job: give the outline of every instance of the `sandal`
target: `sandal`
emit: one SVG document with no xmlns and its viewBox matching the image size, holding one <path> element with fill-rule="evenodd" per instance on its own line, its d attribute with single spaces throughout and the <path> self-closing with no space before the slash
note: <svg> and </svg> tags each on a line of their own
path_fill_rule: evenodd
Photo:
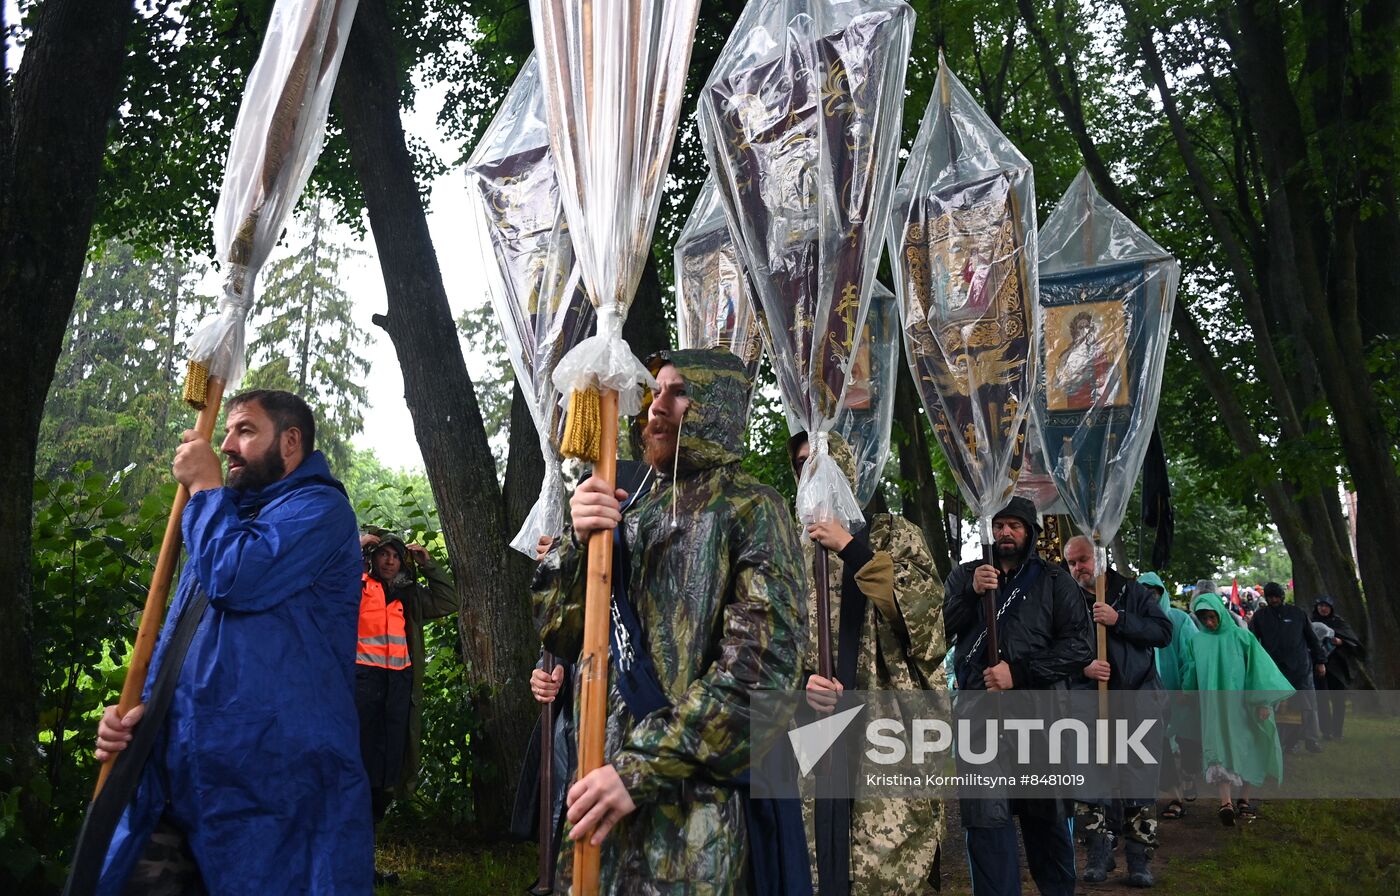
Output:
<svg viewBox="0 0 1400 896">
<path fill-rule="evenodd" d="M 1166 819 L 1181 819 L 1184 815 L 1184 806 L 1180 801 L 1173 799 L 1169 803 L 1159 814 L 1159 818 Z"/>
<path fill-rule="evenodd" d="M 1217 815 L 1223 826 L 1234 826 L 1236 814 L 1235 809 L 1232 803 L 1227 802 L 1219 807 Z"/>
<path fill-rule="evenodd" d="M 1236 809 L 1236 813 L 1239 818 L 1246 821 L 1251 821 L 1257 818 L 1257 812 L 1248 800 L 1242 799 L 1238 803 Z"/>
</svg>

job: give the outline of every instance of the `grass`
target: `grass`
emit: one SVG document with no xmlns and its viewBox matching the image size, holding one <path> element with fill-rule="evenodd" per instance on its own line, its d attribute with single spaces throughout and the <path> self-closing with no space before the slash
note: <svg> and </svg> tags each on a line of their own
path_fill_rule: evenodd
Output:
<svg viewBox="0 0 1400 896">
<path fill-rule="evenodd" d="M 1161 876 L 1158 889 L 1186 896 L 1219 896 L 1223 894 L 1267 894 L 1271 896 L 1319 896 L 1342 892 L 1364 896 L 1400 893 L 1400 802 L 1371 800 L 1297 800 L 1264 803 L 1259 821 L 1235 832 L 1222 828 L 1219 851 L 1180 867 L 1171 867 Z"/>
<path fill-rule="evenodd" d="M 531 843 L 472 843 L 464 836 L 428 828 L 414 830 L 396 825 L 381 832 L 376 853 L 377 868 L 397 872 L 401 879 L 399 885 L 376 887 L 376 896 L 506 896 L 524 893 L 535 878 L 537 867 L 537 847 Z"/>
</svg>

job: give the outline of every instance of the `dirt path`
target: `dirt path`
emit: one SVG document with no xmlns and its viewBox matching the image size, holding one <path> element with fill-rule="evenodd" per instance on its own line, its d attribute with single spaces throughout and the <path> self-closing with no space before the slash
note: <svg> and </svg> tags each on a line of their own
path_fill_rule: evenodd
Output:
<svg viewBox="0 0 1400 896">
<path fill-rule="evenodd" d="M 1186 816 L 1178 820 L 1163 820 L 1159 822 L 1160 845 L 1151 863 L 1151 869 L 1157 882 L 1156 891 L 1173 892 L 1173 880 L 1188 877 L 1199 861 L 1216 850 L 1224 837 L 1237 836 L 1243 828 L 1228 828 L 1221 825 L 1213 811 L 1211 798 L 1203 798 L 1186 804 Z M 965 849 L 965 839 L 955 800 L 950 807 L 949 830 L 944 840 L 941 865 L 943 894 L 962 896 L 971 892 Z M 1143 891 L 1126 885 L 1126 865 L 1121 844 L 1115 854 L 1117 866 L 1106 882 L 1098 884 L 1078 882 L 1077 893 L 1138 893 Z M 1038 891 L 1025 868 L 1023 851 L 1020 858 L 1024 893 L 1032 894 Z M 1076 844 L 1076 870 L 1082 876 L 1085 861 L 1084 848 Z M 1257 824 L 1266 824 L 1267 810 L 1261 809 L 1262 819 Z"/>
</svg>

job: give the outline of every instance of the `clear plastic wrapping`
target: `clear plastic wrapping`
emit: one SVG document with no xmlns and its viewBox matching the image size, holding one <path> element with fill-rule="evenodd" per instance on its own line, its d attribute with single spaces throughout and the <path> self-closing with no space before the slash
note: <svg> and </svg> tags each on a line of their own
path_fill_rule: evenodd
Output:
<svg viewBox="0 0 1400 896">
<path fill-rule="evenodd" d="M 798 483 L 798 515 L 805 522 L 831 517 L 852 525 L 861 519 L 861 508 L 842 473 L 827 452 L 827 438 L 841 410 L 849 382 L 856 342 L 868 313 L 895 174 L 907 63 L 915 16 L 907 4 L 885 0 L 784 0 L 746 6 L 700 95 L 698 109 L 702 139 L 727 216 L 758 294 L 765 341 L 787 409 L 811 436 L 811 456 Z"/>
<path fill-rule="evenodd" d="M 203 322 L 189 340 L 189 359 L 207 365 L 209 375 L 234 385 L 246 369 L 245 324 L 255 298 L 255 279 L 275 244 L 312 171 L 323 145 L 327 113 L 358 0 L 277 0 L 258 59 L 248 79 L 233 135 L 214 221 L 215 257 L 228 266 L 217 311 Z"/>
<path fill-rule="evenodd" d="M 980 520 L 984 545 L 990 541 L 990 517 L 1010 499 L 1021 465 L 1036 362 L 1036 216 L 1032 166 L 989 119 L 940 58 L 938 80 L 896 191 L 887 241 L 896 275 L 908 358 L 914 380 L 936 436 L 969 507 Z"/>
<path fill-rule="evenodd" d="M 1034 403 L 1044 450 L 1060 494 L 1081 531 L 1098 545 L 1107 545 L 1117 533 L 1147 449 L 1155 421 L 1179 271 L 1172 256 L 1099 195 L 1086 171 L 1081 170 L 1040 232 L 1040 295 L 1043 360 Z"/>
<path fill-rule="evenodd" d="M 678 122 L 699 4 L 698 0 L 620 0 L 579 3 L 562 0 L 531 0 L 530 7 L 551 143 L 562 199 L 585 289 L 598 312 L 597 335 L 580 343 L 558 364 L 554 380 L 565 396 L 589 385 L 618 391 L 620 413 L 633 416 L 641 410 L 641 384 L 654 385 L 654 380 L 627 347 L 620 332 L 647 257 Z"/>
<path fill-rule="evenodd" d="M 762 355 L 762 338 L 755 309 L 756 297 L 728 224 L 712 174 L 704 183 L 694 206 L 677 240 L 674 252 L 674 265 L 676 285 L 677 339 L 679 348 L 725 348 L 744 361 L 751 379 L 756 376 Z"/>
<path fill-rule="evenodd" d="M 539 435 L 546 470 L 540 497 L 510 545 L 533 559 L 540 535 L 560 536 L 565 519 L 559 448 L 564 418 L 552 377 L 562 356 L 586 337 L 594 325 L 594 310 L 581 287 L 562 206 L 550 147 L 537 59 L 530 56 L 467 163 L 469 194 L 478 220 L 483 271 L 513 369 Z"/>
<path fill-rule="evenodd" d="M 1067 514 L 1068 510 L 1059 494 L 1055 480 L 1046 460 L 1034 410 L 1026 417 L 1023 461 L 1014 491 L 1015 495 L 1030 498 L 1042 516 Z"/>
<path fill-rule="evenodd" d="M 888 456 L 900 352 L 900 328 L 898 304 L 893 293 L 878 281 L 873 288 L 870 306 L 856 342 L 855 357 L 849 376 L 842 408 L 833 426 L 833 431 L 841 435 L 854 454 L 856 465 L 855 498 L 862 508 L 869 503 L 880 483 Z"/>
</svg>

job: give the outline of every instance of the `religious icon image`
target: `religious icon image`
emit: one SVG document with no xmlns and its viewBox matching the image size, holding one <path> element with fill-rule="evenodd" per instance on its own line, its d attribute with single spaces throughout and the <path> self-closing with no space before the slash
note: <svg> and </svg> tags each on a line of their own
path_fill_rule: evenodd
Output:
<svg viewBox="0 0 1400 896">
<path fill-rule="evenodd" d="M 1118 407 L 1128 405 L 1126 365 L 1126 328 L 1122 305 L 1116 301 L 1045 308 L 1047 407 L 1050 411 L 1083 410 L 1095 407 Z"/>
<path fill-rule="evenodd" d="M 872 403 L 872 369 L 870 345 L 872 337 L 871 326 L 867 323 L 862 331 L 849 374 L 845 402 L 847 408 L 857 410 L 869 410 Z"/>
</svg>

